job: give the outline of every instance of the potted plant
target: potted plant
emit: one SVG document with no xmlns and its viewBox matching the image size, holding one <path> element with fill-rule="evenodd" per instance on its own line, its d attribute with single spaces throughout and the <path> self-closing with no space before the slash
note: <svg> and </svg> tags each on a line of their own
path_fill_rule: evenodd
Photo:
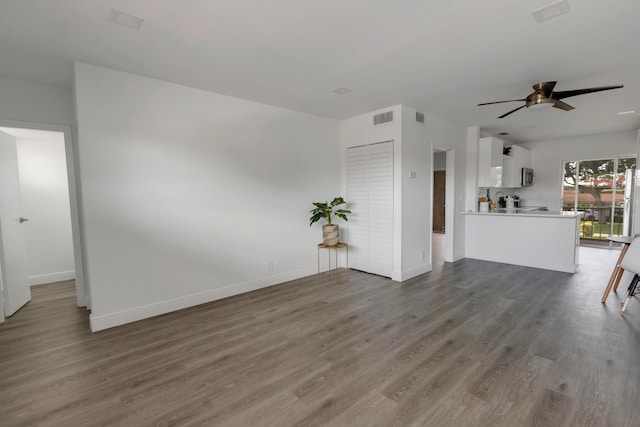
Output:
<svg viewBox="0 0 640 427">
<path fill-rule="evenodd" d="M 346 209 L 339 209 L 338 206 L 346 204 L 346 203 L 342 197 L 336 197 L 330 202 L 313 202 L 315 208 L 311 210 L 310 226 L 316 222 L 323 218 L 326 220 L 327 224 L 323 225 L 323 244 L 327 246 L 336 246 L 339 241 L 339 230 L 338 225 L 332 223 L 332 216 L 334 215 L 346 221 L 347 221 L 347 214 L 351 214 L 351 211 Z"/>
</svg>

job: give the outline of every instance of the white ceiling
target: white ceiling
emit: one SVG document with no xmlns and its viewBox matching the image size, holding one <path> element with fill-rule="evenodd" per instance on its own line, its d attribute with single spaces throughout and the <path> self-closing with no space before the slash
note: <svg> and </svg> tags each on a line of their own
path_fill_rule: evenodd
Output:
<svg viewBox="0 0 640 427">
<path fill-rule="evenodd" d="M 520 142 L 640 128 L 640 0 L 569 0 L 571 13 L 537 24 L 530 13 L 554 0 L 326 0 L 319 2 L 295 0 L 96 0 L 1 0 L 0 5 L 0 75 L 68 87 L 72 86 L 73 60 L 126 71 L 194 87 L 340 120 L 396 104 L 405 104 L 427 113 L 465 125 L 478 125 L 486 133 L 510 132 L 505 139 Z M 541 111 L 521 110 L 501 120 L 496 117 L 518 106 L 518 102 L 479 107 L 477 103 L 527 97 L 534 82 L 557 80 L 556 91 L 624 83 L 625 88 L 564 99 L 577 109 L 567 112 L 556 109 Z M 111 23 L 107 19 L 111 7 L 145 18 L 139 31 Z M 340 86 L 353 90 L 344 96 L 331 92 Z M 637 110 L 635 115 L 617 116 L 618 111 Z"/>
</svg>

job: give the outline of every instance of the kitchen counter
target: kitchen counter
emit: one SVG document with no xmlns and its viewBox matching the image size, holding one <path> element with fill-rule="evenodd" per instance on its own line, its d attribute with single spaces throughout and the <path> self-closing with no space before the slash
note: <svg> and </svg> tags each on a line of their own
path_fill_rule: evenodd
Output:
<svg viewBox="0 0 640 427">
<path fill-rule="evenodd" d="M 580 217 L 584 214 L 580 212 L 541 211 L 536 208 L 518 208 L 516 209 L 500 209 L 494 212 L 464 212 L 466 228 L 465 235 L 465 255 L 469 258 L 575 273 L 578 263 Z"/>
<path fill-rule="evenodd" d="M 549 217 L 570 218 L 574 218 L 583 215 L 583 212 L 557 211 L 542 210 L 538 207 L 524 207 L 522 208 L 515 208 L 511 209 L 503 208 L 499 208 L 492 212 L 473 212 L 475 211 L 462 212 L 466 215 L 492 215 L 490 216 L 501 215 L 505 216 L 507 215 L 511 216 L 515 215 L 520 216 L 532 216 Z"/>
</svg>

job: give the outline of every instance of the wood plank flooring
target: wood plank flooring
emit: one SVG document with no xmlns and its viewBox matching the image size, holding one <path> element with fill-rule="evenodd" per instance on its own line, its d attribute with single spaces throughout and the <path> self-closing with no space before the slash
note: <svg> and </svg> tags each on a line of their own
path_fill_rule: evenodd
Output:
<svg viewBox="0 0 640 427">
<path fill-rule="evenodd" d="M 580 269 L 575 275 L 472 260 L 436 265 L 435 271 L 400 284 L 355 270 L 337 278 L 326 273 L 93 334 L 88 331 L 88 312 L 75 306 L 73 281 L 33 287 L 33 301 L 0 326 L 0 426 L 443 426 L 640 426 L 640 301 L 633 300 L 624 318 L 617 313 L 629 275 L 604 306 L 599 300 L 618 253 L 600 249 L 583 249 Z"/>
</svg>

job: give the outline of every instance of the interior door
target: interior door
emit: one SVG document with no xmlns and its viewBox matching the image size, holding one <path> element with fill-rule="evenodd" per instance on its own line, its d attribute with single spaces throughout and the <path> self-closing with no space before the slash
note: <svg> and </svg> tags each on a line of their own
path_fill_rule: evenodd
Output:
<svg viewBox="0 0 640 427">
<path fill-rule="evenodd" d="M 5 316 L 11 316 L 31 299 L 30 289 L 27 278 L 27 265 L 24 232 L 24 220 L 22 216 L 17 157 L 16 139 L 12 136 L 0 131 L 0 262 L 2 293 Z"/>
<path fill-rule="evenodd" d="M 347 191 L 346 195 L 349 206 L 348 206 L 352 213 L 349 217 L 348 226 L 349 260 L 349 264 L 350 268 L 363 271 L 368 271 L 368 267 L 370 263 L 369 256 L 369 151 L 367 146 L 347 149 Z"/>
</svg>

